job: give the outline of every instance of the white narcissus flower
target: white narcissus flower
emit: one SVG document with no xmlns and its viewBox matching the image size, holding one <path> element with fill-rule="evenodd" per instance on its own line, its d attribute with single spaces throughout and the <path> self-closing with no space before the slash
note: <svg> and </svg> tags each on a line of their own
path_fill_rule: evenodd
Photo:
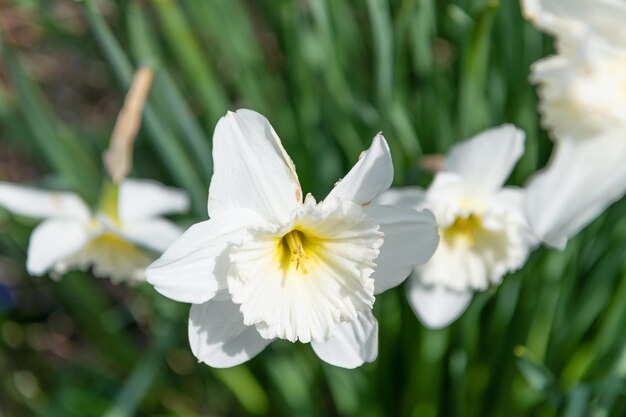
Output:
<svg viewBox="0 0 626 417">
<path fill-rule="evenodd" d="M 524 263 L 533 244 L 524 211 L 524 192 L 520 188 L 502 187 L 524 150 L 524 133 L 509 124 L 484 132 L 464 142 L 454 146 L 447 157 L 445 170 L 437 173 L 430 187 L 425 191 L 415 187 L 392 189 L 380 196 L 375 202 L 420 210 L 426 208 L 433 211 L 439 225 L 441 240 L 439 247 L 430 261 L 415 270 L 409 281 L 408 293 L 409 301 L 417 316 L 427 327 L 436 328 L 445 327 L 461 315 L 470 303 L 474 292 L 486 290 L 492 285 L 499 284 L 504 275 L 521 267 Z"/>
<path fill-rule="evenodd" d="M 543 125 L 550 131 L 555 141 L 555 148 L 550 162 L 545 170 L 537 174 L 529 183 L 527 203 L 529 220 L 538 237 L 551 246 L 563 248 L 568 240 L 626 192 L 626 65 L 626 3 L 622 0 L 522 0 L 522 6 L 526 17 L 540 29 L 557 37 L 557 54 L 536 62 L 532 68 L 531 79 L 538 87 Z"/>
<path fill-rule="evenodd" d="M 152 181 L 126 179 L 118 187 L 110 185 L 102 200 L 100 208 L 94 215 L 85 203 L 75 194 L 67 192 L 50 192 L 0 181 L 0 206 L 18 215 L 45 219 L 32 232 L 28 248 L 27 269 L 31 275 L 42 275 L 49 271 L 56 277 L 72 269 L 86 269 L 92 266 L 94 275 L 111 278 L 113 282 L 126 281 L 133 283 L 143 281 L 145 269 L 156 257 L 146 250 L 162 252 L 182 233 L 181 229 L 171 221 L 158 217 L 163 214 L 185 212 L 190 204 L 185 193 Z"/>
<path fill-rule="evenodd" d="M 210 219 L 192 226 L 147 271 L 147 279 L 162 294 L 175 300 L 192 303 L 189 324 L 189 339 L 193 354 L 201 361 L 213 367 L 231 367 L 246 361 L 258 354 L 275 338 L 309 343 L 320 358 L 333 365 L 354 368 L 377 357 L 377 322 L 372 313 L 375 295 L 401 283 L 415 266 L 428 260 L 437 247 L 438 237 L 434 216 L 430 213 L 368 204 L 391 185 L 393 168 L 388 146 L 382 135 L 375 136 L 371 147 L 347 175 L 334 188 L 323 202 L 318 202 L 309 194 L 304 199 L 294 166 L 271 125 L 262 115 L 248 109 L 229 113 L 217 123 L 213 140 L 214 173 L 209 190 L 208 210 Z"/>
</svg>

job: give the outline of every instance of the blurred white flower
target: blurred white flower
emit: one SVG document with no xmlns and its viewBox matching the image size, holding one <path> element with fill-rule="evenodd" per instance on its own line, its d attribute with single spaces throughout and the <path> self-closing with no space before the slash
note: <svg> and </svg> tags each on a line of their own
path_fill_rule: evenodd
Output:
<svg viewBox="0 0 626 417">
<path fill-rule="evenodd" d="M 567 240 L 590 222 L 626 191 L 626 63 L 626 2 L 619 0 L 521 0 L 525 16 L 540 29 L 555 36 L 557 41 L 557 54 L 536 62 L 532 68 L 531 80 L 538 85 L 542 122 L 556 140 L 554 153 L 548 167 L 533 178 L 528 186 L 528 215 L 532 228 L 541 239 L 551 246 L 563 247 Z"/>
<path fill-rule="evenodd" d="M 92 266 L 95 276 L 109 277 L 115 282 L 124 281 L 135 282 L 144 281 L 144 270 L 155 257 L 147 250 L 163 252 L 183 231 L 172 222 L 158 217 L 163 214 L 187 211 L 189 204 L 187 196 L 182 192 L 151 181 L 126 179 L 118 187 L 112 185 L 103 196 L 99 210 L 93 215 L 85 203 L 75 194 L 66 192 L 49 192 L 0 181 L 0 206 L 18 215 L 45 219 L 32 232 L 28 248 L 27 269 L 31 275 L 42 275 L 49 271 L 55 276 L 59 276 L 72 269 L 86 269 Z"/>
<path fill-rule="evenodd" d="M 437 230 L 433 214 L 384 206 L 368 205 L 374 198 L 390 186 L 393 176 L 393 166 L 386 141 L 380 134 L 375 137 L 372 145 L 343 180 L 338 183 L 323 202 L 317 203 L 309 193 L 304 200 L 294 165 L 271 125 L 262 115 L 248 109 L 229 113 L 218 122 L 213 139 L 214 174 L 210 185 L 208 207 L 210 219 L 192 226 L 147 271 L 148 280 L 162 294 L 175 300 L 192 303 L 189 324 L 189 337 L 192 351 L 199 360 L 215 367 L 231 367 L 246 361 L 258 354 L 275 338 L 311 343 L 316 355 L 331 364 L 352 369 L 377 357 L 377 322 L 372 312 L 375 295 L 402 282 L 414 267 L 430 258 L 438 243 Z"/>
<path fill-rule="evenodd" d="M 524 150 L 524 133 L 509 124 L 484 132 L 453 147 L 447 158 L 445 170 L 438 172 L 426 192 L 416 187 L 392 189 L 380 196 L 375 202 L 420 210 L 426 208 L 432 210 L 437 219 L 441 237 L 440 245 L 432 259 L 422 266 L 416 268 L 409 281 L 408 293 L 409 301 L 417 316 L 427 327 L 436 328 L 447 326 L 464 312 L 471 300 L 474 292 L 486 290 L 490 285 L 499 284 L 504 274 L 522 267 L 534 242 L 530 234 L 524 211 L 524 192 L 520 188 L 502 187 Z"/>
</svg>

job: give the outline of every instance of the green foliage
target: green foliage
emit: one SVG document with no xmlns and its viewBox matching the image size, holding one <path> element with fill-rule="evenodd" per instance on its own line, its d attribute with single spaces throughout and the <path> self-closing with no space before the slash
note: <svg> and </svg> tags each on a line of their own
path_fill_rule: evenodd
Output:
<svg viewBox="0 0 626 417">
<path fill-rule="evenodd" d="M 38 52 L 57 60 L 63 72 L 96 71 L 99 96 L 112 98 L 116 110 L 137 66 L 150 65 L 155 71 L 155 81 L 144 114 L 144 125 L 136 147 L 134 176 L 156 178 L 188 190 L 194 203 L 194 214 L 180 220 L 186 224 L 205 218 L 207 190 L 211 174 L 210 138 L 217 119 L 231 108 L 250 107 L 269 117 L 294 161 L 305 189 L 322 198 L 381 129 L 389 141 L 396 169 L 395 185 L 426 184 L 430 177 L 420 166 L 421 155 L 446 152 L 450 145 L 485 128 L 508 121 L 527 131 L 527 150 L 511 181 L 520 185 L 548 159 L 551 145 L 539 126 L 534 88 L 528 83 L 529 65 L 549 52 L 551 43 L 523 20 L 516 1 L 468 0 L 282 0 L 260 1 L 211 0 L 21 1 L 0 8 L 0 14 L 27 17 L 28 29 L 35 32 L 39 43 L 22 42 L 19 34 L 0 30 L 0 137 L 3 149 L 25 155 L 29 164 L 37 167 L 36 179 L 50 187 L 75 190 L 95 205 L 103 173 L 99 157 L 113 125 L 115 112 L 108 112 L 103 124 L 81 119 L 83 108 L 70 108 L 51 91 L 69 78 L 50 82 L 35 65 Z M 0 283 L 10 286 L 18 304 L 0 315 L 0 416 L 257 416 L 411 416 L 420 417 L 623 416 L 626 412 L 626 220 L 626 204 L 620 201 L 561 252 L 539 249 L 521 271 L 506 277 L 500 287 L 476 296 L 468 312 L 447 330 L 430 331 L 419 324 L 405 300 L 403 287 L 378 296 L 376 314 L 380 320 L 379 360 L 356 370 L 344 370 L 321 363 L 307 346 L 278 341 L 251 362 L 233 369 L 217 370 L 195 362 L 187 345 L 187 306 L 164 299 L 147 285 L 136 288 L 117 287 L 83 273 L 71 273 L 58 282 L 28 277 L 23 267 L 31 222 L 0 213 Z M 59 57 L 66 53 L 79 57 L 86 68 L 73 68 Z M 72 13 L 60 17 L 59 6 Z M 5 179 L 19 179 L 0 170 Z"/>
</svg>

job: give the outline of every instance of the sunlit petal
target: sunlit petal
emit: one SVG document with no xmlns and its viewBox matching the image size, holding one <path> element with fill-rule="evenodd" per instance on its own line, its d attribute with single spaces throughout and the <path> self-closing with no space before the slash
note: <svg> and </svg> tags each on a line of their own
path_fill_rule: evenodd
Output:
<svg viewBox="0 0 626 417">
<path fill-rule="evenodd" d="M 197 303 L 201 303 L 210 299 L 221 289 L 226 288 L 226 277 L 230 264 L 226 250 L 229 243 L 243 239 L 243 230 L 258 221 L 258 216 L 253 212 L 246 210 L 233 210 L 215 218 L 193 225 L 177 240 L 146 271 L 147 279 L 161 294 L 178 301 Z"/>
<path fill-rule="evenodd" d="M 292 210 L 301 202 L 303 196 L 293 164 L 284 150 L 276 133 L 265 117 L 251 110 L 239 110 L 235 112 L 230 112 L 219 121 L 215 130 L 213 141 L 214 174 L 211 181 L 208 206 L 209 214 L 212 218 L 231 209 L 241 208 L 254 210 L 266 218 L 287 221 L 291 215 Z"/>
<path fill-rule="evenodd" d="M 326 199 L 329 200 L 334 198 L 343 201 L 351 201 L 358 204 L 368 204 L 380 194 L 389 188 L 393 180 L 394 171 L 389 148 L 382 134 L 378 134 L 374 139 L 371 146 L 362 156 L 356 164 L 346 176 L 337 183 Z"/>
</svg>

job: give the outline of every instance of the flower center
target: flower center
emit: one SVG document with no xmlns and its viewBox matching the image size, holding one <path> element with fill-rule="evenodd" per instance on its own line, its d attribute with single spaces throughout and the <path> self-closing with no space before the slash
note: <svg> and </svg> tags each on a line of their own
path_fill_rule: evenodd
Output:
<svg viewBox="0 0 626 417">
<path fill-rule="evenodd" d="M 111 252 L 115 252 L 119 254 L 129 253 L 133 253 L 138 250 L 136 246 L 120 237 L 110 232 L 106 232 L 100 236 L 89 243 L 92 247 L 96 247 L 102 250 L 106 250 Z"/>
<path fill-rule="evenodd" d="M 476 244 L 476 235 L 482 228 L 482 221 L 480 217 L 473 214 L 466 217 L 457 217 L 453 223 L 442 232 L 442 236 L 450 246 L 455 246 L 460 245 L 472 247 Z"/>
<path fill-rule="evenodd" d="M 284 272 L 289 271 L 292 267 L 304 274 L 308 274 L 308 269 L 306 264 L 310 259 L 306 253 L 305 248 L 311 250 L 312 243 L 305 235 L 302 231 L 295 229 L 286 234 L 280 239 L 279 252 L 280 265 Z"/>
<path fill-rule="evenodd" d="M 110 277 L 113 282 L 128 281 L 133 284 L 143 280 L 143 270 L 149 265 L 152 260 L 151 256 L 139 247 L 110 232 L 106 232 L 91 241 L 80 251 L 70 257 L 65 263 L 57 268 L 59 273 L 63 273 L 69 269 L 76 268 L 83 270 L 92 267 L 94 275 L 101 277 Z"/>
<path fill-rule="evenodd" d="M 362 207 L 350 202 L 343 202 L 336 205 L 310 205 L 302 207 L 295 213 L 293 221 L 281 229 L 271 225 L 248 230 L 251 238 L 230 248 L 229 257 L 231 264 L 228 279 L 228 289 L 235 303 L 239 305 L 246 325 L 253 325 L 265 339 L 277 338 L 304 342 L 328 340 L 332 332 L 340 323 L 354 320 L 360 312 L 369 311 L 374 301 L 374 282 L 371 276 L 375 266 L 374 259 L 378 256 L 383 237 L 378 225 L 363 213 Z"/>
</svg>

